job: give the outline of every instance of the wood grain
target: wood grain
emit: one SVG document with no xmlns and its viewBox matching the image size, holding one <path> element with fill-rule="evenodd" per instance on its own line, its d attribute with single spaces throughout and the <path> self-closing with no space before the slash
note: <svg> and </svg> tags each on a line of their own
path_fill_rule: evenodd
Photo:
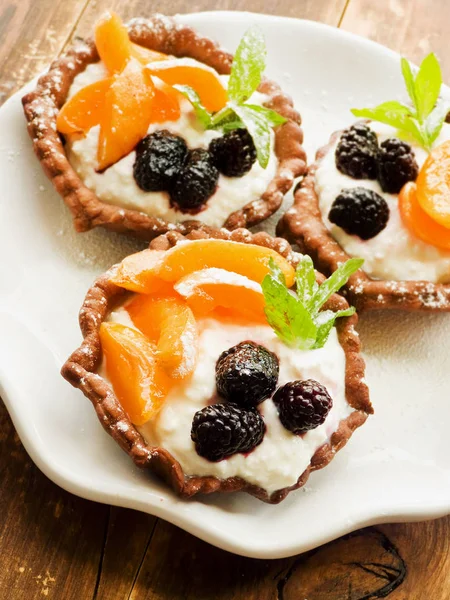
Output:
<svg viewBox="0 0 450 600">
<path fill-rule="evenodd" d="M 35 467 L 26 453 L 16 434 L 3 404 L 0 404 L 0 599 L 40 599 L 44 596 L 72 600 L 91 598 L 97 580 L 99 563 L 106 531 L 108 507 L 83 500 L 64 491 L 53 484 Z"/>
<path fill-rule="evenodd" d="M 43 70 L 53 57 L 58 55 L 76 23 L 87 0 L 0 0 L 0 104 L 12 93 L 21 87 L 30 79 Z"/>
<path fill-rule="evenodd" d="M 303 0 L 299 1 L 283 0 L 276 2 L 272 0 L 222 0 L 215 2 L 211 0 L 194 0 L 190 2 L 183 0 L 155 0 L 150 3 L 146 0 L 131 0 L 125 3 L 121 0 L 96 0 L 88 5 L 76 29 L 74 34 L 82 37 L 91 34 L 93 25 L 104 10 L 116 10 L 125 20 L 134 16 L 147 16 L 155 12 L 159 12 L 169 15 L 180 13 L 214 10 L 241 10 L 316 20 L 333 25 L 338 25 L 347 0 Z"/>
<path fill-rule="evenodd" d="M 0 401 L 0 600 L 29 600 L 46 598 L 60 600 L 280 600 L 371 600 L 384 597 L 394 600 L 450 600 L 450 518 L 425 523 L 388 525 L 362 530 L 306 554 L 284 560 L 263 561 L 240 558 L 212 547 L 169 524 L 137 512 L 92 503 L 78 498 L 57 487 L 41 474 L 28 457 L 19 440 L 4 407 Z M 87 35 L 100 12 L 108 8 L 115 8 L 126 18 L 158 11 L 168 13 L 217 9 L 239 9 L 320 20 L 367 36 L 398 50 L 416 62 L 432 48 L 439 53 L 446 76 L 450 81 L 450 57 L 445 53 L 450 10 L 449 0 L 386 0 L 377 3 L 370 0 L 281 0 L 277 3 L 267 0 L 196 0 L 188 4 L 183 0 L 157 0 L 150 4 L 144 0 L 26 0 L 0 0 L 0 101 L 41 70 L 64 46 L 73 35 Z"/>
<path fill-rule="evenodd" d="M 450 57 L 448 51 L 448 40 L 450 17 L 450 2 L 446 0 L 386 0 L 378 3 L 371 0 L 351 0 L 346 10 L 341 24 L 342 28 L 372 39 L 397 51 L 416 63 L 420 63 L 421 59 L 431 51 L 435 51 L 441 60 L 444 76 L 444 80 L 450 83 Z"/>
</svg>

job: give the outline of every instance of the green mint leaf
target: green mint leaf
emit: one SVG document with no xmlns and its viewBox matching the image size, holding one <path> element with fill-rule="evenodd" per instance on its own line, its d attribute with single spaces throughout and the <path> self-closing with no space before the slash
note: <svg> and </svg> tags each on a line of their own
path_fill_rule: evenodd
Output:
<svg viewBox="0 0 450 600">
<path fill-rule="evenodd" d="M 179 91 L 189 100 L 193 107 L 197 118 L 205 128 L 209 127 L 211 123 L 211 115 L 208 111 L 202 104 L 200 98 L 195 90 L 189 86 L 185 85 L 174 85 L 173 87 Z"/>
<path fill-rule="evenodd" d="M 326 343 L 337 318 L 341 317 L 350 316 L 355 313 L 355 307 L 349 307 L 349 308 L 335 312 L 329 310 L 318 313 L 320 314 L 316 317 L 317 333 L 316 340 L 313 347 L 315 349 L 322 348 Z"/>
<path fill-rule="evenodd" d="M 271 257 L 269 260 L 269 267 L 271 272 L 271 276 L 277 281 L 286 287 L 286 281 L 285 276 L 283 272 L 276 262 Z"/>
<path fill-rule="evenodd" d="M 450 104 L 447 102 L 441 101 L 432 112 L 427 119 L 425 125 L 428 137 L 429 145 L 433 144 L 438 137 L 444 123 L 447 115 L 450 109 Z"/>
<path fill-rule="evenodd" d="M 227 106 L 223 109 L 212 116 L 210 124 L 208 128 L 218 130 L 225 132 L 240 128 L 245 128 L 245 126 L 236 114 L 231 108 Z"/>
<path fill-rule="evenodd" d="M 209 127 L 211 129 L 220 129 L 223 123 L 228 122 L 237 118 L 237 117 L 232 108 L 227 105 L 219 111 L 212 115 L 211 120 Z"/>
<path fill-rule="evenodd" d="M 422 62 L 418 72 L 415 78 L 410 65 L 406 59 L 401 58 L 401 68 L 406 88 L 414 106 L 414 110 L 396 101 L 385 102 L 374 108 L 360 109 L 352 109 L 351 111 L 355 117 L 365 118 L 384 123 L 393 127 L 415 139 L 424 149 L 429 150 L 441 131 L 445 118 L 442 107 L 436 105 L 438 101 L 442 84 L 442 75 L 440 66 L 436 56 L 431 52 Z"/>
<path fill-rule="evenodd" d="M 321 284 L 311 300 L 310 306 L 313 314 L 317 315 L 320 309 L 331 296 L 332 294 L 336 292 L 348 281 L 349 277 L 361 267 L 364 261 L 363 259 L 356 258 L 352 258 L 341 264 L 335 272 L 326 280 Z"/>
<path fill-rule="evenodd" d="M 265 300 L 265 313 L 268 322 L 280 339 L 287 345 L 302 349 L 311 349 L 315 342 L 317 333 L 317 327 L 310 313 L 287 288 L 287 287 L 272 275 L 266 275 L 262 283 L 262 288 Z"/>
<path fill-rule="evenodd" d="M 439 97 L 442 84 L 442 75 L 439 61 L 434 53 L 430 53 L 427 57 L 425 57 L 421 64 L 415 80 L 415 91 L 417 114 L 418 121 L 422 124 L 433 110 Z"/>
<path fill-rule="evenodd" d="M 269 163 L 271 146 L 271 129 L 269 123 L 263 114 L 246 105 L 232 105 L 235 112 L 242 121 L 252 138 L 256 149 L 258 161 L 261 167 L 265 169 Z"/>
<path fill-rule="evenodd" d="M 415 88 L 415 82 L 414 77 L 409 62 L 405 58 L 401 58 L 401 68 L 406 88 L 409 96 L 414 106 L 417 110 L 417 104 Z"/>
<path fill-rule="evenodd" d="M 374 108 L 362 109 L 352 109 L 351 111 L 353 115 L 357 117 L 370 119 L 376 121 L 389 125 L 395 128 L 408 133 L 422 145 L 427 146 L 427 141 L 424 137 L 421 129 L 412 116 L 406 111 L 404 106 L 401 111 L 400 109 L 390 109 L 391 102 L 380 105 Z"/>
<path fill-rule="evenodd" d="M 266 48 L 263 33 L 256 27 L 252 27 L 246 31 L 240 42 L 234 57 L 228 85 L 228 93 L 230 100 L 236 103 L 242 103 L 249 99 L 252 94 L 258 87 L 261 81 L 262 74 L 265 69 L 266 63 Z"/>
<path fill-rule="evenodd" d="M 243 122 L 236 117 L 236 119 L 225 122 L 220 126 L 221 130 L 225 133 L 237 129 L 245 129 L 245 126 Z"/>
<path fill-rule="evenodd" d="M 287 119 L 275 111 L 266 107 L 259 105 L 255 105 L 246 103 L 245 106 L 251 109 L 255 112 L 258 113 L 266 119 L 270 127 L 275 127 L 285 123 Z"/>
<path fill-rule="evenodd" d="M 305 306 L 309 306 L 310 301 L 317 291 L 318 287 L 313 262 L 310 256 L 306 255 L 302 255 L 296 270 L 296 288 L 297 294 L 300 300 Z"/>
<path fill-rule="evenodd" d="M 299 263 L 296 273 L 297 295 L 287 288 L 284 274 L 271 258 L 269 262 L 270 271 L 261 284 L 265 302 L 265 313 L 268 322 L 283 342 L 293 347 L 305 350 L 324 346 L 337 317 L 352 315 L 356 310 L 352 307 L 335 312 L 330 310 L 319 312 L 320 307 L 339 287 L 345 283 L 350 275 L 362 265 L 362 259 L 351 259 L 338 268 L 336 277 L 332 276 L 319 287 L 315 280 L 315 272 L 310 256 L 303 256 Z"/>
</svg>

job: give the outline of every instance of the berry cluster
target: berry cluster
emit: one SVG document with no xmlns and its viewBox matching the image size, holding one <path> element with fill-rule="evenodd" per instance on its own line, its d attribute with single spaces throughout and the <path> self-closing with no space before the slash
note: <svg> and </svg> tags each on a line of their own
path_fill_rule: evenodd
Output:
<svg viewBox="0 0 450 600">
<path fill-rule="evenodd" d="M 378 179 L 383 192 L 398 194 L 407 181 L 414 181 L 418 174 L 418 166 L 411 148 L 408 144 L 396 138 L 387 139 L 379 145 L 376 134 L 364 123 L 356 123 L 343 133 L 336 148 L 335 159 L 338 170 L 354 179 Z M 361 187 L 343 189 L 335 200 L 328 216 L 330 221 L 343 229 L 349 235 L 356 235 L 365 240 L 375 237 L 386 227 L 389 217 L 389 208 L 385 199 L 374 191 Z"/>
<path fill-rule="evenodd" d="M 311 380 L 290 382 L 276 389 L 279 375 L 279 362 L 277 356 L 262 346 L 250 341 L 245 341 L 223 352 L 216 363 L 216 381 L 217 391 L 227 402 L 208 406 L 196 412 L 192 423 L 191 436 L 199 455 L 211 461 L 218 461 L 234 454 L 249 452 L 262 442 L 266 427 L 256 406 L 273 395 L 273 400 L 278 410 L 280 420 L 284 427 L 295 434 L 301 434 L 323 423 L 332 405 L 332 401 L 326 389 L 316 381 Z"/>
<path fill-rule="evenodd" d="M 241 177 L 250 170 L 256 159 L 256 150 L 252 139 L 247 130 L 239 128 L 211 141 L 208 150 L 198 148 L 190 150 L 182 137 L 173 134 L 167 130 L 161 130 L 144 137 L 136 147 L 136 157 L 133 167 L 134 180 L 143 191 L 150 192 L 165 191 L 169 193 L 172 204 L 182 211 L 198 212 L 216 190 L 220 172 L 229 177 Z"/>
<path fill-rule="evenodd" d="M 390 193 L 399 193 L 404 184 L 417 178 L 418 172 L 418 166 L 411 148 L 408 144 L 396 138 L 385 140 L 379 147 L 377 136 L 366 124 L 356 123 L 342 134 L 336 149 L 335 155 L 336 165 L 341 172 L 355 179 L 378 179 L 383 191 Z"/>
</svg>

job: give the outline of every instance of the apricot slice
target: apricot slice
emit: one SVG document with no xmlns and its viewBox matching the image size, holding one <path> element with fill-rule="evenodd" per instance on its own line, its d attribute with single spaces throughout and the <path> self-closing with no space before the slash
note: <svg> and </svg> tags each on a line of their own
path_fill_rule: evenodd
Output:
<svg viewBox="0 0 450 600">
<path fill-rule="evenodd" d="M 219 307 L 232 309 L 246 317 L 262 322 L 266 321 L 264 310 L 265 303 L 262 292 L 261 285 L 242 275 L 218 268 L 209 268 L 195 272 L 180 279 L 174 286 L 175 291 L 185 298 L 189 305 L 196 314 L 204 315 Z"/>
<path fill-rule="evenodd" d="M 86 132 L 93 127 L 99 124 L 103 114 L 105 102 L 105 95 L 114 79 L 108 78 L 97 81 L 81 89 L 67 102 L 63 106 L 59 112 L 57 118 L 57 130 L 64 134 L 69 134 L 77 132 Z"/>
<path fill-rule="evenodd" d="M 127 413 L 131 421 L 136 425 L 142 425 L 157 414 L 161 408 L 170 386 L 170 380 L 162 368 L 158 365 L 155 348 L 143 334 L 131 328 L 118 323 L 103 322 L 100 328 L 100 337 L 104 356 L 106 360 L 106 371 L 118 399 L 123 408 Z"/>
<path fill-rule="evenodd" d="M 181 278 L 196 271 L 213 267 L 227 270 L 243 275 L 256 282 L 261 283 L 266 274 L 270 273 L 269 262 L 271 258 L 285 275 L 288 288 L 293 285 L 295 277 L 295 271 L 288 261 L 275 251 L 266 247 L 224 240 L 210 239 L 205 239 L 182 242 L 165 252 L 150 250 L 141 251 L 140 256 L 132 255 L 126 258 L 119 267 L 113 280 L 117 285 L 143 293 L 152 293 L 159 278 L 168 282 L 176 282 Z"/>
<path fill-rule="evenodd" d="M 116 75 L 113 82 L 105 95 L 105 109 L 100 132 L 98 150 L 98 169 L 103 170 L 131 152 L 138 142 L 146 135 L 151 119 L 151 112 L 155 89 L 151 77 L 146 69 L 142 69 L 138 62 L 132 59 L 120 75 Z"/>
<path fill-rule="evenodd" d="M 111 74 L 120 73 L 126 66 L 131 57 L 135 58 L 143 65 L 155 61 L 167 60 L 167 55 L 141 46 L 130 41 L 127 29 L 120 18 L 115 12 L 110 13 L 106 13 L 97 23 L 95 30 L 95 42 L 98 53 L 101 59 Z"/>
<path fill-rule="evenodd" d="M 176 90 L 165 84 L 161 89 L 155 88 L 155 94 L 153 100 L 151 112 L 151 123 L 161 123 L 167 121 L 175 121 L 179 119 L 181 114 L 180 109 L 179 94 Z"/>
<path fill-rule="evenodd" d="M 117 14 L 107 12 L 97 23 L 95 29 L 95 44 L 99 55 L 109 72 L 113 74 L 122 72 L 126 66 L 131 56 L 132 51 L 127 29 Z"/>
<path fill-rule="evenodd" d="M 450 250 L 450 229 L 442 226 L 433 219 L 423 210 L 418 201 L 417 196 L 416 184 L 412 182 L 405 184 L 399 194 L 399 208 L 402 219 L 407 228 L 417 237 L 423 241 L 438 248 L 446 250 Z"/>
<path fill-rule="evenodd" d="M 173 60 L 164 62 L 156 62 L 148 66 L 150 73 L 170 85 L 186 85 L 192 87 L 198 94 L 203 105 L 211 112 L 215 112 L 223 108 L 226 104 L 228 99 L 226 91 L 215 72 L 211 69 L 188 65 L 176 65 Z"/>
<path fill-rule="evenodd" d="M 131 46 L 130 50 L 131 52 L 131 56 L 137 59 L 141 64 L 145 65 L 151 62 L 166 60 L 168 59 L 168 55 L 152 50 L 134 43 L 130 42 Z"/>
<path fill-rule="evenodd" d="M 157 358 L 160 364 L 173 379 L 181 379 L 190 375 L 193 371 L 196 364 L 198 348 L 198 337 L 196 320 L 191 310 L 183 299 L 176 297 L 166 297 L 142 295 L 138 295 L 125 307 L 136 327 L 141 331 L 153 342 L 157 344 Z"/>
<path fill-rule="evenodd" d="M 147 249 L 142 251 L 132 254 L 124 258 L 114 270 L 109 280 L 116 285 L 125 289 L 135 292 L 144 292 L 150 294 L 158 292 L 165 292 L 169 290 L 173 290 L 173 284 L 165 281 L 156 275 L 156 270 L 162 262 L 165 252 Z M 145 281 L 145 289 L 142 282 Z"/>
<path fill-rule="evenodd" d="M 417 199 L 422 209 L 436 222 L 445 227 L 450 228 L 450 140 L 436 147 L 428 156 L 420 171 L 416 181 L 417 189 Z"/>
</svg>

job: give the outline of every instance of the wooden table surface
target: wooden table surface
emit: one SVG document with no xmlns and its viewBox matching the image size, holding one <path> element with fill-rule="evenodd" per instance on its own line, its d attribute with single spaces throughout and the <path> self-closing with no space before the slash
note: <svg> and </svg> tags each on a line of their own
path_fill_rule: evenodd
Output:
<svg viewBox="0 0 450 600">
<path fill-rule="evenodd" d="M 58 600 L 122 599 L 145 600 L 369 600 L 388 597 L 392 600 L 450 600 L 450 518 L 415 524 L 394 524 L 365 529 L 308 553 L 284 560 L 265 561 L 242 558 L 214 548 L 169 524 L 145 514 L 86 501 L 63 491 L 41 474 L 24 451 L 3 404 L 0 404 L 0 599 L 29 600 L 46 597 Z M 442 62 L 445 80 L 450 81 L 450 56 L 446 53 L 450 16 L 450 0 L 230 0 L 154 0 L 127 0 L 0 0 L 0 103 L 35 75 L 75 37 L 88 34 L 98 15 L 108 8 L 118 10 L 124 18 L 149 15 L 152 10 L 168 14 L 216 9 L 249 10 L 317 20 L 372 38 L 418 61 L 431 50 L 437 52 Z"/>
</svg>

